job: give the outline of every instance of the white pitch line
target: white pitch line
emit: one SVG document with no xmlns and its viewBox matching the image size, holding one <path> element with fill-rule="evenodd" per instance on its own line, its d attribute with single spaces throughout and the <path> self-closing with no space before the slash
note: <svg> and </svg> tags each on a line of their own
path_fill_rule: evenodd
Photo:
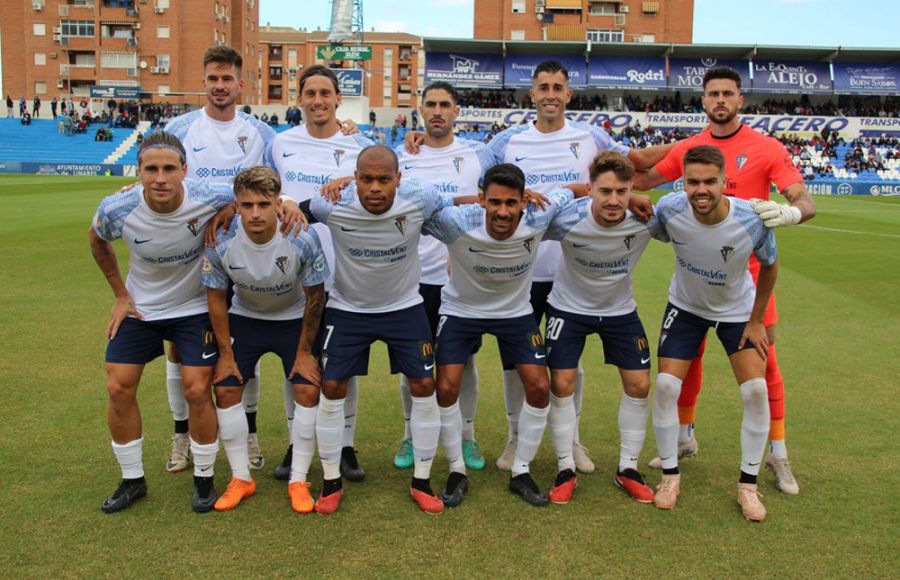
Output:
<svg viewBox="0 0 900 580">
<path fill-rule="evenodd" d="M 875 232 L 869 232 L 836 228 L 825 227 L 821 226 L 802 224 L 803 228 L 813 229 L 833 232 L 875 236 L 893 238 L 900 238 L 900 234 L 894 234 Z"/>
</svg>

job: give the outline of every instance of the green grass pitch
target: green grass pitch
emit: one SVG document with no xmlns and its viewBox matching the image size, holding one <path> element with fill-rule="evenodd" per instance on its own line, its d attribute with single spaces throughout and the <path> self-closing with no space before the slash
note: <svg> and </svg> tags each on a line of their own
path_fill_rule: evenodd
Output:
<svg viewBox="0 0 900 580">
<path fill-rule="evenodd" d="M 233 513 L 198 516 L 190 512 L 191 475 L 164 472 L 172 423 L 165 396 L 163 360 L 148 365 L 139 394 L 144 423 L 144 460 L 150 496 L 125 513 L 107 517 L 98 508 L 119 480 L 105 421 L 104 329 L 113 297 L 91 258 L 85 233 L 100 199 L 126 182 L 120 179 L 5 176 L 0 177 L 3 263 L 0 328 L 0 568 L 12 577 L 309 576 L 467 576 L 896 577 L 900 556 L 900 454 L 897 446 L 900 308 L 900 199 L 817 197 L 819 214 L 811 224 L 777 231 L 781 266 L 777 289 L 780 312 L 779 359 L 786 379 L 788 447 L 802 495 L 788 498 L 775 490 L 768 471 L 759 480 L 770 518 L 759 526 L 743 520 L 735 500 L 739 457 L 740 398 L 722 349 L 711 341 L 698 413 L 699 457 L 683 464 L 683 492 L 677 509 L 670 513 L 631 501 L 611 484 L 618 444 L 616 421 L 620 388 L 615 370 L 604 366 L 597 342 L 592 340 L 583 360 L 587 375 L 582 437 L 599 466 L 596 474 L 581 477 L 573 504 L 533 509 L 506 491 L 507 477 L 492 466 L 505 441 L 506 429 L 496 345 L 489 339 L 478 360 L 481 383 L 477 431 L 489 464 L 483 472 L 471 472 L 471 492 L 462 507 L 434 518 L 419 512 L 407 493 L 409 473 L 396 470 L 391 461 L 403 429 L 396 377 L 389 376 L 384 348 L 376 347 L 368 377 L 362 379 L 357 446 L 368 474 L 364 484 L 349 483 L 341 512 L 329 518 L 291 513 L 284 484 L 271 475 L 287 444 L 278 365 L 273 357 L 264 358 L 259 427 L 267 467 L 257 474 L 259 492 Z M 672 248 L 653 242 L 634 275 L 639 309 L 654 345 L 673 265 Z M 556 472 L 548 435 L 532 468 L 537 481 L 546 489 Z M 229 472 L 222 452 L 217 465 L 217 486 L 224 489 Z M 433 484 L 438 490 L 446 477 L 446 462 L 438 455 Z M 656 453 L 651 429 L 641 460 L 642 465 Z M 317 493 L 322 473 L 316 459 L 311 476 Z M 660 475 L 644 470 L 654 486 Z M 116 243 L 124 267 L 125 247 Z"/>
</svg>

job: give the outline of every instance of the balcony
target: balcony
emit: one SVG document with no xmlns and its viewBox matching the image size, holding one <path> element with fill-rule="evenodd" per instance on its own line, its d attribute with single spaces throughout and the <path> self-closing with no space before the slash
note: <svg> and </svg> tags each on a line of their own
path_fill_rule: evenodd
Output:
<svg viewBox="0 0 900 580">
<path fill-rule="evenodd" d="M 60 46 L 68 50 L 76 50 L 93 51 L 96 47 L 96 37 L 90 36 L 60 36 L 58 40 Z M 55 35 L 53 40 L 56 40 Z"/>
<path fill-rule="evenodd" d="M 100 40 L 100 47 L 106 51 L 131 51 L 136 49 L 137 45 L 137 39 L 134 37 L 102 37 Z"/>
<path fill-rule="evenodd" d="M 60 64 L 60 76 L 72 80 L 96 80 L 97 72 L 96 66 L 91 65 Z"/>
<path fill-rule="evenodd" d="M 128 8 L 116 6 L 102 6 L 100 10 L 100 15 L 103 20 L 114 21 L 124 21 L 126 22 L 137 21 L 139 17 L 139 12 L 137 8 L 133 6 Z"/>
<path fill-rule="evenodd" d="M 577 24 L 553 24 L 547 27 L 547 40 L 552 41 L 583 41 L 585 34 L 585 27 Z"/>
</svg>

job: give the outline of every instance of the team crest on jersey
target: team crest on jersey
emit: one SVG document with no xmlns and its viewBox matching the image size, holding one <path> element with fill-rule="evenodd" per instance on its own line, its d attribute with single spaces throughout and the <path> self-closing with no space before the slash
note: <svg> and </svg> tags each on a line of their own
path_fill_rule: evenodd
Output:
<svg viewBox="0 0 900 580">
<path fill-rule="evenodd" d="M 339 168 L 345 156 L 345 150 L 341 149 L 335 149 L 333 153 L 335 162 Z"/>
<path fill-rule="evenodd" d="M 464 159 L 461 155 L 453 158 L 452 163 L 458 175 L 461 171 L 464 165 Z"/>
<path fill-rule="evenodd" d="M 395 225 L 401 234 L 401 235 L 405 235 L 405 231 L 407 224 L 407 216 L 398 216 L 395 220 Z"/>
<path fill-rule="evenodd" d="M 735 249 L 731 246 L 722 246 L 720 251 L 724 262 L 727 262 L 733 253 Z"/>
<path fill-rule="evenodd" d="M 580 143 L 578 142 L 572 142 L 569 144 L 569 148 L 572 153 L 575 157 L 577 159 L 581 158 L 580 157 Z"/>
<path fill-rule="evenodd" d="M 276 265 L 283 274 L 286 273 L 286 269 L 288 258 L 287 256 L 278 256 L 275 261 Z"/>
<path fill-rule="evenodd" d="M 736 158 L 736 162 L 738 170 L 741 170 L 746 163 L 747 163 L 748 159 L 747 155 L 743 154 L 738 154 Z"/>
<path fill-rule="evenodd" d="M 631 250 L 633 243 L 636 238 L 636 234 L 630 234 L 625 237 L 623 241 L 625 246 L 627 250 Z"/>
<path fill-rule="evenodd" d="M 199 232 L 200 228 L 200 218 L 191 218 L 187 223 L 187 227 L 191 233 L 195 236 L 197 236 Z"/>
<path fill-rule="evenodd" d="M 535 237 L 531 237 L 523 241 L 523 244 L 526 249 L 530 254 L 534 245 Z"/>
<path fill-rule="evenodd" d="M 246 151 L 246 146 L 249 139 L 248 135 L 247 137 L 242 135 L 237 138 L 237 142 L 243 153 L 246 154 L 247 150 Z"/>
</svg>

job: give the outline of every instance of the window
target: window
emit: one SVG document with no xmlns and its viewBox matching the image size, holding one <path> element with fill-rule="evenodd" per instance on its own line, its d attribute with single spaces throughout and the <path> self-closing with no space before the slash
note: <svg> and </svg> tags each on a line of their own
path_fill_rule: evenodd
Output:
<svg viewBox="0 0 900 580">
<path fill-rule="evenodd" d="M 166 25 L 157 26 L 157 38 L 170 38 L 170 26 Z"/>
<path fill-rule="evenodd" d="M 383 97 L 385 100 L 389 102 L 392 98 L 392 88 L 390 84 L 386 82 L 383 91 Z"/>
<path fill-rule="evenodd" d="M 412 47 L 408 46 L 402 46 L 399 50 L 399 61 L 407 61 L 411 60 L 412 56 Z"/>
<path fill-rule="evenodd" d="M 282 86 L 280 85 L 270 85 L 268 88 L 268 96 L 269 100 L 274 100 L 281 101 L 283 93 Z"/>
<path fill-rule="evenodd" d="M 35 53 L 34 54 L 34 64 L 39 66 L 46 65 L 46 53 L 41 53 L 37 52 Z"/>
<path fill-rule="evenodd" d="M 158 93 L 161 95 L 165 95 L 169 93 L 171 89 L 170 90 L 170 85 L 162 85 L 162 84 L 158 86 Z"/>
<path fill-rule="evenodd" d="M 624 42 L 624 33 L 622 30 L 592 29 L 587 30 L 587 40 L 593 42 Z"/>
<path fill-rule="evenodd" d="M 136 68 L 137 64 L 137 55 L 132 53 L 103 52 L 101 55 L 101 68 Z"/>
<path fill-rule="evenodd" d="M 47 86 L 46 82 L 35 82 L 34 86 L 34 90 L 35 94 L 39 95 L 43 95 L 47 93 Z"/>
<path fill-rule="evenodd" d="M 642 2 L 642 11 L 644 14 L 653 15 L 657 14 L 659 12 L 659 8 L 660 2 Z"/>
<path fill-rule="evenodd" d="M 510 40 L 525 40 L 525 30 L 511 30 L 510 33 Z"/>
<path fill-rule="evenodd" d="M 95 25 L 93 21 L 83 20 L 63 20 L 60 27 L 62 36 L 91 37 L 95 36 Z"/>
<path fill-rule="evenodd" d="M 42 36 L 46 35 L 46 25 L 43 23 L 33 23 L 33 35 L 38 36 Z"/>
<path fill-rule="evenodd" d="M 385 65 L 389 65 L 392 64 L 393 56 L 393 50 L 390 48 L 385 48 L 383 52 L 383 58 Z"/>
<path fill-rule="evenodd" d="M 288 51 L 288 62 L 287 66 L 293 68 L 297 68 L 297 61 L 298 51 L 294 48 L 290 48 Z"/>
<path fill-rule="evenodd" d="M 612 15 L 617 13 L 617 4 L 613 2 L 591 2 L 590 7 L 590 15 Z"/>
<path fill-rule="evenodd" d="M 280 80 L 282 77 L 282 66 L 270 66 L 269 69 L 269 75 L 270 79 L 275 80 Z"/>
<path fill-rule="evenodd" d="M 521 14 L 526 12 L 526 4 L 525 0 L 512 0 L 512 12 L 515 13 Z"/>
<path fill-rule="evenodd" d="M 156 7 L 158 8 L 165 9 L 169 9 L 170 7 L 170 0 L 156 0 Z"/>
<path fill-rule="evenodd" d="M 269 60 L 275 60 L 279 61 L 282 60 L 283 50 L 282 45 L 269 45 Z"/>
<path fill-rule="evenodd" d="M 158 67 L 169 68 L 170 66 L 170 55 L 165 54 L 161 54 L 156 56 L 156 63 Z"/>
</svg>

